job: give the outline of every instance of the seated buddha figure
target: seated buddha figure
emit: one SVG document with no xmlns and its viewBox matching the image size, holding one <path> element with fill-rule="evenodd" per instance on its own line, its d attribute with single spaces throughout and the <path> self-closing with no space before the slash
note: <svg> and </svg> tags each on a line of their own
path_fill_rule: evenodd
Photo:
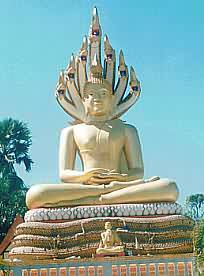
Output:
<svg viewBox="0 0 204 276">
<path fill-rule="evenodd" d="M 175 202 L 178 196 L 178 190 L 175 182 L 168 179 L 162 179 L 155 177 L 148 179 L 144 179 L 144 170 L 140 143 L 137 131 L 135 127 L 126 123 L 119 119 L 137 100 L 141 92 L 140 84 L 132 67 L 130 71 L 130 93 L 125 94 L 129 75 L 122 51 L 120 53 L 118 71 L 119 75 L 117 84 L 115 87 L 115 53 L 106 35 L 104 44 L 105 52 L 105 65 L 103 70 L 100 59 L 101 55 L 101 29 L 96 8 L 93 15 L 89 38 L 89 46 L 85 37 L 80 52 L 77 58 L 72 57 L 70 62 L 65 71 L 61 73 L 56 91 L 57 101 L 66 112 L 76 119 L 74 123 L 62 130 L 60 141 L 59 156 L 59 172 L 61 183 L 57 184 L 38 184 L 31 187 L 27 193 L 26 201 L 29 209 L 44 207 L 53 207 L 87 205 L 159 202 Z M 83 170 L 81 171 L 75 169 L 76 153 L 81 157 Z M 89 62 L 89 72 L 87 77 L 86 68 L 87 58 Z"/>
<path fill-rule="evenodd" d="M 124 246 L 121 245 L 121 241 L 119 237 L 116 232 L 112 230 L 112 226 L 110 222 L 106 222 L 105 225 L 105 231 L 101 233 L 101 240 L 98 248 L 96 251 L 97 254 L 111 254 L 124 252 Z"/>
</svg>

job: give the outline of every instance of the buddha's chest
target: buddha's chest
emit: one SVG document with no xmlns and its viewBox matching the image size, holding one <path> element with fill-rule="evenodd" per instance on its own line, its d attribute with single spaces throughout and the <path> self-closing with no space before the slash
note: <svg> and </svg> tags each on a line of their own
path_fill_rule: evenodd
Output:
<svg viewBox="0 0 204 276">
<path fill-rule="evenodd" d="M 80 152 L 86 151 L 107 152 L 114 150 L 116 150 L 120 151 L 123 146 L 124 142 L 124 136 L 123 131 L 117 128 L 115 128 L 111 125 L 103 125 L 99 126 L 89 125 L 79 125 L 74 131 L 74 135 L 76 144 Z"/>
</svg>

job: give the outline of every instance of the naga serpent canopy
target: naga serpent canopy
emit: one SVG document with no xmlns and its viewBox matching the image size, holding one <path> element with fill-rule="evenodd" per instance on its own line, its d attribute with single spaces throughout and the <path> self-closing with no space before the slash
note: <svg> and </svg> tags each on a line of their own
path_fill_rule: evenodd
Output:
<svg viewBox="0 0 204 276">
<path fill-rule="evenodd" d="M 56 97 L 58 102 L 65 112 L 74 118 L 82 122 L 87 122 L 88 120 L 83 103 L 83 99 L 87 84 L 100 84 L 113 94 L 113 99 L 112 108 L 108 119 L 111 120 L 119 117 L 127 111 L 136 102 L 140 95 L 141 90 L 140 83 L 137 78 L 133 67 L 130 68 L 130 89 L 126 96 L 125 94 L 128 83 L 129 75 L 128 68 L 125 62 L 123 53 L 121 49 L 119 56 L 118 79 L 116 84 L 115 77 L 116 73 L 115 72 L 116 62 L 115 51 L 112 47 L 107 36 L 104 37 L 104 68 L 101 64 L 101 37 L 102 33 L 96 6 L 93 11 L 92 21 L 90 26 L 90 30 L 88 38 L 85 36 L 78 56 L 74 57 L 73 53 L 70 62 L 66 69 L 61 72 L 57 86 L 56 93 Z"/>
</svg>

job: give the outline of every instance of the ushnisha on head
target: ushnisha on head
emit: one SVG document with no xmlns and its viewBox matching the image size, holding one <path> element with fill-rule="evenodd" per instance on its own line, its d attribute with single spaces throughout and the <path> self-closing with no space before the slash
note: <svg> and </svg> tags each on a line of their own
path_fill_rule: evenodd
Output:
<svg viewBox="0 0 204 276">
<path fill-rule="evenodd" d="M 61 72 L 56 90 L 56 97 L 59 104 L 69 115 L 82 122 L 89 122 L 95 120 L 102 120 L 100 121 L 111 120 L 119 117 L 123 114 L 136 102 L 140 95 L 141 90 L 140 83 L 137 78 L 134 69 L 130 68 L 130 92 L 125 97 L 125 93 L 128 83 L 129 73 L 125 62 L 123 53 L 121 49 L 119 56 L 118 77 L 117 83 L 115 85 L 115 65 L 116 67 L 115 51 L 112 47 L 106 34 L 104 40 L 104 69 L 101 64 L 101 37 L 102 33 L 97 10 L 94 7 L 88 42 L 86 37 L 84 37 L 81 48 L 77 57 L 72 54 L 69 64 L 65 70 Z"/>
</svg>

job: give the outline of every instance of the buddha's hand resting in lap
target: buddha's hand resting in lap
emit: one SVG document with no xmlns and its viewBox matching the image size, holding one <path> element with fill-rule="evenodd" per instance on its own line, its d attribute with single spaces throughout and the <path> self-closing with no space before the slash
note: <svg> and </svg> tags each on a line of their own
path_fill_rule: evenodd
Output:
<svg viewBox="0 0 204 276">
<path fill-rule="evenodd" d="M 84 171 L 83 175 L 81 177 L 81 181 L 85 184 L 93 185 L 97 185 L 104 184 L 104 181 L 96 181 L 94 180 L 99 180 L 100 178 L 100 176 L 104 175 L 109 174 L 110 170 L 101 168 L 93 168 L 95 169 L 91 169 Z M 106 182 L 107 184 L 107 181 Z"/>
<path fill-rule="evenodd" d="M 118 173 L 114 170 L 101 169 L 99 170 L 104 170 L 102 173 L 102 171 L 98 173 L 97 172 L 92 176 L 89 179 L 87 183 L 88 184 L 99 185 L 104 184 L 108 184 L 113 181 L 118 181 L 123 182 L 127 181 L 127 174 L 122 174 Z"/>
</svg>

